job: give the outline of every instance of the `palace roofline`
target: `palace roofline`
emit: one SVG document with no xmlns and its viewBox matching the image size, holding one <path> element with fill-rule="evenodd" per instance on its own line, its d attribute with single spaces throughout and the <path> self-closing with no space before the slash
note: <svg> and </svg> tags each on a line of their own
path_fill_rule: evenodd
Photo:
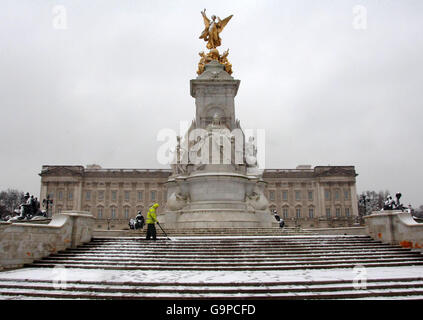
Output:
<svg viewBox="0 0 423 320">
<path fill-rule="evenodd" d="M 81 165 L 43 165 L 39 175 L 43 177 L 49 175 L 54 176 L 65 175 L 63 174 L 86 176 L 88 177 L 102 175 L 108 176 L 109 175 L 130 175 L 145 174 L 146 176 L 153 175 L 169 176 L 173 171 L 170 169 L 164 169 L 144 168 L 146 169 L 134 168 L 123 169 L 115 168 L 87 168 Z M 301 178 L 333 176 L 346 176 L 355 177 L 358 175 L 355 170 L 355 166 L 316 166 L 312 168 L 280 169 L 264 169 L 263 176 L 265 178 L 293 177 L 297 178 Z"/>
</svg>

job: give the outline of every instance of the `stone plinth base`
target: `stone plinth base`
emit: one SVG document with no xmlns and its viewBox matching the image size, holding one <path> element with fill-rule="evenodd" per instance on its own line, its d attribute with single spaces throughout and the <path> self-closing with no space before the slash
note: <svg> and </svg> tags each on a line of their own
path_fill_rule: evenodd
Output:
<svg viewBox="0 0 423 320">
<path fill-rule="evenodd" d="M 166 226 L 166 227 L 178 229 L 191 228 L 252 228 L 256 227 L 269 228 L 274 226 L 274 217 L 267 211 L 241 211 L 234 209 L 210 209 L 198 211 L 196 210 L 186 211 L 166 212 L 163 218 L 163 222 Z"/>
<path fill-rule="evenodd" d="M 258 176 L 250 176 L 236 172 L 233 167 L 225 165 L 215 166 L 209 165 L 203 170 L 195 172 L 188 176 L 181 176 L 169 179 L 168 184 L 168 192 L 167 211 L 160 220 L 168 227 L 177 229 L 192 228 L 253 228 L 262 227 L 267 228 L 272 227 L 275 220 L 268 207 L 268 202 L 263 193 L 264 183 Z"/>
</svg>

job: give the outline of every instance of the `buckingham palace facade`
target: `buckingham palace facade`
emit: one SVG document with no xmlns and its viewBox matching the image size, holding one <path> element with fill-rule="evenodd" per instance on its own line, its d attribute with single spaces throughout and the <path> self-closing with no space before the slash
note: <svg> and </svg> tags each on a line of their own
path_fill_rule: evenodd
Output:
<svg viewBox="0 0 423 320">
<path fill-rule="evenodd" d="M 44 165 L 40 174 L 41 178 L 40 199 L 45 199 L 48 195 L 53 202 L 50 214 L 59 213 L 63 210 L 81 210 L 91 212 L 96 218 L 96 229 L 128 229 L 128 219 L 135 217 L 138 210 L 144 212 L 154 202 L 159 203 L 158 218 L 160 222 L 160 214 L 166 210 L 167 189 L 166 182 L 171 174 L 171 170 L 163 169 L 104 169 L 97 165 L 82 166 L 78 165 Z M 356 188 L 356 174 L 354 166 L 299 166 L 295 169 L 264 169 L 263 179 L 266 183 L 265 193 L 270 203 L 270 209 L 276 209 L 279 215 L 285 219 L 287 226 L 291 227 L 295 226 L 311 228 L 337 227 L 350 226 L 354 225 L 358 218 L 358 210 Z"/>
</svg>

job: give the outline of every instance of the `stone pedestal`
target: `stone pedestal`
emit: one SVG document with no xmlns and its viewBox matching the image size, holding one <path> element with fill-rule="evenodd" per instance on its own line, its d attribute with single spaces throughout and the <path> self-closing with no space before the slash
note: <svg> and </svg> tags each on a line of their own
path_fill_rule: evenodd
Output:
<svg viewBox="0 0 423 320">
<path fill-rule="evenodd" d="M 168 194 L 167 209 L 162 220 L 166 227 L 174 228 L 271 227 L 274 219 L 268 208 L 268 202 L 263 192 L 265 184 L 256 165 L 251 164 L 250 158 L 255 156 L 250 154 L 248 163 L 246 163 L 244 134 L 235 115 L 234 99 L 238 90 L 240 81 L 232 78 L 220 63 L 213 61 L 205 66 L 205 70 L 197 79 L 191 80 L 191 95 L 195 98 L 196 116 L 184 140 L 184 146 L 180 146 L 178 150 L 186 150 L 184 154 L 177 152 L 179 158 L 175 160 L 174 171 L 167 183 Z M 197 158 L 200 152 L 202 158 Z"/>
</svg>

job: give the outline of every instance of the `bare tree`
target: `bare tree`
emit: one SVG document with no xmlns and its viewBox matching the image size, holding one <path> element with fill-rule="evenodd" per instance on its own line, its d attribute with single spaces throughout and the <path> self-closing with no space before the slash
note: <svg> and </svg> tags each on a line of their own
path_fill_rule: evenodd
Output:
<svg viewBox="0 0 423 320">
<path fill-rule="evenodd" d="M 387 197 L 391 193 L 387 190 L 383 191 L 379 191 L 379 192 L 367 190 L 358 195 L 358 203 L 359 213 L 361 216 L 369 214 L 373 211 L 378 211 L 382 209 L 385 201 Z"/>
<path fill-rule="evenodd" d="M 5 191 L 1 191 L 0 194 L 0 204 L 6 208 L 4 209 L 8 211 L 8 212 L 12 212 L 23 202 L 24 198 L 24 192 L 16 189 L 8 189 Z"/>
<path fill-rule="evenodd" d="M 419 208 L 415 209 L 414 208 L 413 216 L 419 218 L 423 219 L 423 205 L 420 205 Z"/>
</svg>

